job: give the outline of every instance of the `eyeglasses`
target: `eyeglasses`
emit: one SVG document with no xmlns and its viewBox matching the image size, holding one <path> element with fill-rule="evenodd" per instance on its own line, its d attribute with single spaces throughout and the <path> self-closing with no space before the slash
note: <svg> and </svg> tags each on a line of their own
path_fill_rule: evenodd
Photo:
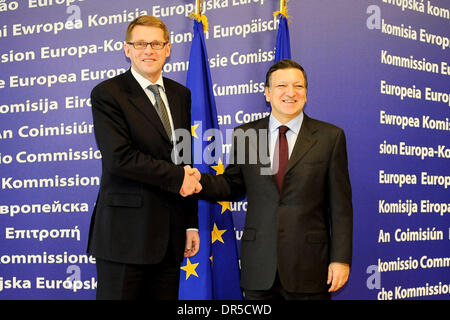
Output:
<svg viewBox="0 0 450 320">
<path fill-rule="evenodd" d="M 140 50 L 144 50 L 146 49 L 149 44 L 151 48 L 155 50 L 159 50 L 163 49 L 168 42 L 164 42 L 156 41 L 150 42 L 139 41 L 135 42 L 126 42 L 127 44 L 132 45 L 135 49 Z"/>
</svg>

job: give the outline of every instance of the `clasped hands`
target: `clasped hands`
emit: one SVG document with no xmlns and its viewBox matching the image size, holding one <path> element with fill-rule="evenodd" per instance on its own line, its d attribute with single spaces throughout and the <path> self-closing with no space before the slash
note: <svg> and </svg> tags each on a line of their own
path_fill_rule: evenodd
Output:
<svg viewBox="0 0 450 320">
<path fill-rule="evenodd" d="M 180 189 L 179 193 L 184 197 L 191 195 L 195 193 L 199 193 L 202 189 L 202 187 L 200 183 L 201 173 L 196 168 L 192 168 L 188 165 L 187 164 L 184 168 L 185 172 L 183 183 Z"/>
</svg>

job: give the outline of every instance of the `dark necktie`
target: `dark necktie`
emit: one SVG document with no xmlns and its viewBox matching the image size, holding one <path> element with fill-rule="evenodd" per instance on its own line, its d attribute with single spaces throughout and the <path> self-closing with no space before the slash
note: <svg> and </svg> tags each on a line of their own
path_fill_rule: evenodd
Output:
<svg viewBox="0 0 450 320">
<path fill-rule="evenodd" d="M 149 85 L 147 88 L 154 94 L 156 102 L 155 104 L 155 108 L 161 120 L 167 134 L 170 140 L 172 140 L 172 132 L 170 124 L 170 122 L 167 110 L 165 105 L 160 95 L 158 85 Z"/>
<path fill-rule="evenodd" d="M 278 137 L 275 149 L 274 160 L 274 168 L 277 168 L 278 163 L 278 169 L 275 175 L 275 180 L 279 191 L 281 192 L 283 181 L 284 176 L 288 161 L 288 155 L 289 155 L 287 138 L 286 137 L 286 132 L 290 129 L 286 126 L 280 126 L 278 130 L 279 130 Z"/>
</svg>

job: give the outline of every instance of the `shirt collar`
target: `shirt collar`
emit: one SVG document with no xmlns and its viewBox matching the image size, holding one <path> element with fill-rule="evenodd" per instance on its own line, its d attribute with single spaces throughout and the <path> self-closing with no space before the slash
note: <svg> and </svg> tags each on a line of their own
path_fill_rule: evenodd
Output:
<svg viewBox="0 0 450 320">
<path fill-rule="evenodd" d="M 303 110 L 298 116 L 288 122 L 289 123 L 283 124 L 286 126 L 291 130 L 298 136 L 303 120 L 304 117 Z M 282 124 L 271 112 L 269 119 L 269 128 L 270 132 L 272 132 L 278 129 Z"/>
<path fill-rule="evenodd" d="M 157 81 L 154 83 L 152 83 L 152 82 L 141 75 L 135 70 L 131 66 L 131 72 L 139 84 L 144 90 L 150 85 L 159 85 L 165 92 L 164 84 L 162 76 L 162 72 L 161 74 Z"/>
</svg>

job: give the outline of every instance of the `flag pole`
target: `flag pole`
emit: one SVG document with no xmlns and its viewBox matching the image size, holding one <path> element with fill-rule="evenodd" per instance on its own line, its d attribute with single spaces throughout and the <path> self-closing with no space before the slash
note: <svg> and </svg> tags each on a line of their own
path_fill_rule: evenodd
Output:
<svg viewBox="0 0 450 320">
<path fill-rule="evenodd" d="M 195 3 L 195 11 L 190 14 L 189 17 L 190 18 L 199 22 L 202 22 L 203 26 L 203 30 L 204 32 L 208 31 L 208 18 L 207 20 L 206 16 L 202 15 L 203 7 L 204 0 L 196 0 Z"/>
<path fill-rule="evenodd" d="M 202 7 L 202 0 L 196 0 L 195 9 L 196 7 L 195 12 L 197 15 L 201 15 Z"/>
<path fill-rule="evenodd" d="M 290 23 L 289 20 L 288 13 L 287 4 L 289 0 L 280 0 L 280 10 L 273 13 L 274 17 L 276 17 L 281 14 L 282 15 L 286 18 L 288 23 Z"/>
</svg>

